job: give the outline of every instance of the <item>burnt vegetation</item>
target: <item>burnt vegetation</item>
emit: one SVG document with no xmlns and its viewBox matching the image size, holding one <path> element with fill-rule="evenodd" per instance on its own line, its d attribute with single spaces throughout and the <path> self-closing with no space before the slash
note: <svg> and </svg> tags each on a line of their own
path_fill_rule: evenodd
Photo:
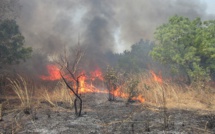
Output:
<svg viewBox="0 0 215 134">
<path fill-rule="evenodd" d="M 66 54 L 66 49 L 64 55 L 65 56 L 61 56 L 61 62 L 57 63 L 59 64 L 61 68 L 60 70 L 60 74 L 67 87 L 70 89 L 75 96 L 74 102 L 75 114 L 80 117 L 82 113 L 82 102 L 81 93 L 79 92 L 80 88 L 82 88 L 80 84 L 80 77 L 82 77 L 86 74 L 80 72 L 80 71 L 78 67 L 80 60 L 83 58 L 84 54 L 84 50 L 82 49 L 81 48 L 79 44 L 73 51 L 74 55 L 72 55 L 74 60 L 71 63 L 68 59 L 68 57 Z M 69 81 L 68 79 L 69 77 Z"/>
<path fill-rule="evenodd" d="M 109 97 L 108 98 L 109 101 L 113 101 L 115 100 L 115 96 L 114 92 L 117 90 L 118 86 L 118 79 L 119 79 L 116 72 L 113 68 L 109 67 L 107 67 L 107 70 L 105 76 L 105 82 L 107 86 Z"/>
<path fill-rule="evenodd" d="M 177 10 L 178 5 L 187 5 L 177 0 L 170 4 L 162 5 L 169 9 L 154 11 L 167 13 L 160 18 L 152 15 L 150 27 L 143 24 L 143 28 L 139 26 L 143 21 L 134 15 L 135 25 L 130 26 L 130 22 L 124 20 L 130 13 L 126 12 L 125 16 L 119 14 L 114 5 L 120 5 L 123 9 L 125 5 L 121 2 L 111 2 L 91 1 L 83 2 L 86 7 L 86 11 L 72 10 L 74 13 L 78 12 L 79 17 L 75 14 L 70 15 L 78 17 L 71 19 L 67 12 L 71 8 L 77 6 L 79 2 L 60 2 L 55 0 L 49 1 L 50 5 L 38 0 L 30 4 L 28 0 L 1 0 L 0 5 L 0 133 L 91 133 L 126 133 L 130 134 L 141 133 L 214 133 L 215 129 L 215 81 L 215 20 L 197 17 L 203 15 L 192 8 L 193 12 L 188 15 L 184 11 L 172 16 L 165 10 L 171 11 L 172 6 Z M 55 17 L 49 16 L 44 12 L 46 18 L 51 19 L 47 22 L 42 22 L 35 25 L 26 25 L 29 16 L 34 16 L 36 21 L 29 21 L 33 24 L 37 23 L 38 14 L 44 17 L 40 13 L 44 7 L 48 7 Z M 113 40 L 119 44 L 137 41 L 128 49 L 118 54 Z M 74 46 L 75 30 L 80 30 L 82 40 L 78 39 L 78 44 Z M 128 2 L 132 14 L 138 14 L 132 4 Z M 22 12 L 20 2 L 25 6 Z M 134 3 L 138 8 L 141 2 Z M 146 21 L 145 12 L 142 12 L 143 17 Z M 125 38 L 125 42 L 120 42 L 121 38 Z M 193 4 L 198 8 L 199 2 Z M 150 33 L 155 33 L 150 39 Z M 56 14 L 56 7 L 60 7 Z M 139 39 L 143 36 L 148 39 Z M 118 25 L 123 25 L 115 30 Z M 30 12 L 29 8 L 34 10 Z M 166 17 L 170 18 L 164 21 Z M 144 1 L 150 5 L 148 1 Z"/>
</svg>

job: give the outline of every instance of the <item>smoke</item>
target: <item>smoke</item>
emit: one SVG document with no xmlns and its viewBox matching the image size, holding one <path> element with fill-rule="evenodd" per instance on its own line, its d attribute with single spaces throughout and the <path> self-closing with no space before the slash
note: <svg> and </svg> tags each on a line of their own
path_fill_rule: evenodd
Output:
<svg viewBox="0 0 215 134">
<path fill-rule="evenodd" d="M 120 33 L 117 38 L 125 48 L 129 48 L 130 45 L 142 38 L 147 39 L 153 39 L 153 33 L 156 27 L 165 22 L 166 22 L 169 17 L 176 14 L 186 16 L 192 18 L 198 17 L 207 18 L 206 9 L 206 4 L 205 4 L 199 0 L 157 0 L 137 0 L 133 1 L 127 0 L 86 0 L 59 0 L 20 0 L 22 7 L 21 15 L 18 22 L 19 22 L 22 32 L 26 38 L 26 44 L 30 45 L 34 48 L 42 48 L 44 52 L 50 53 L 58 51 L 62 48 L 62 45 L 75 45 L 79 35 L 83 45 L 84 44 L 90 49 L 94 49 L 101 52 L 112 51 L 118 51 L 120 50 L 115 50 L 117 45 L 114 36 L 118 29 Z"/>
<path fill-rule="evenodd" d="M 156 28 L 161 24 L 168 21 L 169 17 L 176 14 L 186 16 L 191 18 L 200 17 L 204 19 L 210 18 L 210 16 L 206 14 L 206 4 L 200 0 L 136 0 L 134 1 L 128 0 L 58 0 L 20 0 L 22 7 L 20 18 L 18 20 L 19 25 L 22 32 L 25 37 L 26 44 L 33 47 L 34 51 L 49 55 L 53 55 L 62 51 L 64 45 L 69 46 L 77 45 L 78 39 L 79 38 L 82 45 L 86 46 L 88 55 L 91 55 L 91 59 L 96 59 L 106 52 L 122 52 L 124 48 L 129 49 L 130 45 L 140 40 L 141 38 L 153 40 L 153 34 Z"/>
</svg>

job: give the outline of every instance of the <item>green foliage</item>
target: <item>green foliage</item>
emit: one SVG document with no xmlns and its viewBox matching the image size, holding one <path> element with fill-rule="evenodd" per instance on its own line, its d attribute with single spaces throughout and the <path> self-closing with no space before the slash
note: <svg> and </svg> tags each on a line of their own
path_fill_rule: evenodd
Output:
<svg viewBox="0 0 215 134">
<path fill-rule="evenodd" d="M 193 81 L 202 80 L 208 80 L 211 73 L 214 72 L 215 62 L 215 21 L 208 21 L 202 22 L 200 18 L 198 18 L 191 20 L 185 17 L 179 16 L 176 15 L 170 18 L 168 23 L 162 25 L 157 28 L 155 33 L 156 45 L 151 53 L 152 57 L 157 60 L 162 62 L 162 63 L 170 65 L 175 72 L 179 72 L 181 71 L 185 72 L 188 77 L 188 81 L 189 83 Z"/>
<path fill-rule="evenodd" d="M 21 59 L 22 60 L 24 61 L 28 58 L 29 58 L 32 51 L 32 48 L 28 47 L 28 48 L 23 47 L 24 43 L 24 38 L 21 33 L 20 34 L 19 28 L 15 21 L 16 20 L 3 20 L 5 21 L 0 21 L 0 67 L 1 67 L 6 64 L 10 64 L 19 63 Z"/>
<path fill-rule="evenodd" d="M 152 61 L 151 57 L 149 56 L 149 52 L 152 50 L 153 46 L 153 44 L 151 42 L 147 41 L 145 41 L 141 39 L 140 42 L 137 43 L 133 45 L 132 44 L 131 51 L 124 51 L 124 53 L 120 54 L 118 54 L 118 64 L 119 68 L 120 68 L 126 71 L 126 72 L 130 72 L 134 73 L 139 72 L 143 69 L 145 69 L 149 66 Z"/>
</svg>

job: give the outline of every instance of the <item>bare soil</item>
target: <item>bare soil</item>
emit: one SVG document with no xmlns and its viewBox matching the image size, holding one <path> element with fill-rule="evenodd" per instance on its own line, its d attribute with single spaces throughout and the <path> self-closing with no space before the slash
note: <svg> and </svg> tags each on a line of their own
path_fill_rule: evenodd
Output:
<svg viewBox="0 0 215 134">
<path fill-rule="evenodd" d="M 170 133 L 168 134 L 177 133 L 189 134 L 215 133 L 215 116 L 214 111 L 199 109 L 179 109 L 175 108 L 167 109 L 160 107 L 153 106 L 147 103 L 142 104 L 138 102 L 128 103 L 126 101 L 119 98 L 115 101 L 111 102 L 107 100 L 107 95 L 98 93 L 82 94 L 83 102 L 83 113 L 81 117 L 76 117 L 74 114 L 74 108 L 63 102 L 57 102 L 58 106 L 51 106 L 48 102 L 42 101 L 34 100 L 35 105 L 28 109 L 24 108 L 17 108 L 19 104 L 19 100 L 14 98 L 9 100 L 4 99 L 0 99 L 1 103 L 3 103 L 2 120 L 0 123 L 0 134 L 10 134 L 14 133 L 23 134 L 133 134 Z"/>
</svg>

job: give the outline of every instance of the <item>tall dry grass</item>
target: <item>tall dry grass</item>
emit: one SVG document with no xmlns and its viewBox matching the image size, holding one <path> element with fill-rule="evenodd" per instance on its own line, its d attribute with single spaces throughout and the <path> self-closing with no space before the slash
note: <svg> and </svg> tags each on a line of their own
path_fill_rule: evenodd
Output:
<svg viewBox="0 0 215 134">
<path fill-rule="evenodd" d="M 20 99 L 20 104 L 22 108 L 31 108 L 33 103 L 33 100 L 39 101 L 43 101 L 43 100 L 47 101 L 50 105 L 55 106 L 57 106 L 58 101 L 59 102 L 63 103 L 67 103 L 68 105 L 73 106 L 73 101 L 74 97 L 73 96 L 70 92 L 69 90 L 64 83 L 64 82 L 61 81 L 57 83 L 57 84 L 54 88 L 50 89 L 47 87 L 37 88 L 31 84 L 29 84 L 29 82 L 21 76 L 17 76 L 19 77 L 16 79 L 12 79 L 8 78 L 9 82 L 10 82 L 10 86 L 14 92 L 18 97 L 19 101 Z"/>
<path fill-rule="evenodd" d="M 18 78 L 13 80 L 13 79 L 8 78 L 8 79 L 10 83 L 10 85 L 12 89 L 18 97 L 21 103 L 21 107 L 28 107 L 30 108 L 32 103 L 33 91 L 34 90 L 32 86 L 28 84 L 27 80 L 26 80 L 21 76 L 19 74 Z"/>
<path fill-rule="evenodd" d="M 180 85 L 173 82 L 169 82 L 164 79 L 162 83 L 158 82 L 153 78 L 151 74 L 140 74 L 138 77 L 139 80 L 138 91 L 140 93 L 144 96 L 146 102 L 157 106 L 163 106 L 164 100 L 165 97 L 166 105 L 168 107 L 176 107 L 201 108 L 214 108 L 215 110 L 215 92 L 214 94 L 215 88 L 213 87 L 208 87 L 210 86 L 204 87 L 202 85 L 202 83 L 197 83 L 194 85 L 189 85 L 191 86 L 185 85 Z"/>
<path fill-rule="evenodd" d="M 48 102 L 53 106 L 57 106 L 57 103 L 62 102 L 62 103 L 66 103 L 71 106 L 73 106 L 74 98 L 74 96 L 72 95 L 67 87 L 63 81 L 59 81 L 53 90 L 49 90 L 45 87 L 42 88 L 42 93 L 40 93 L 42 96 L 41 100 L 42 99 L 43 99 Z"/>
</svg>

